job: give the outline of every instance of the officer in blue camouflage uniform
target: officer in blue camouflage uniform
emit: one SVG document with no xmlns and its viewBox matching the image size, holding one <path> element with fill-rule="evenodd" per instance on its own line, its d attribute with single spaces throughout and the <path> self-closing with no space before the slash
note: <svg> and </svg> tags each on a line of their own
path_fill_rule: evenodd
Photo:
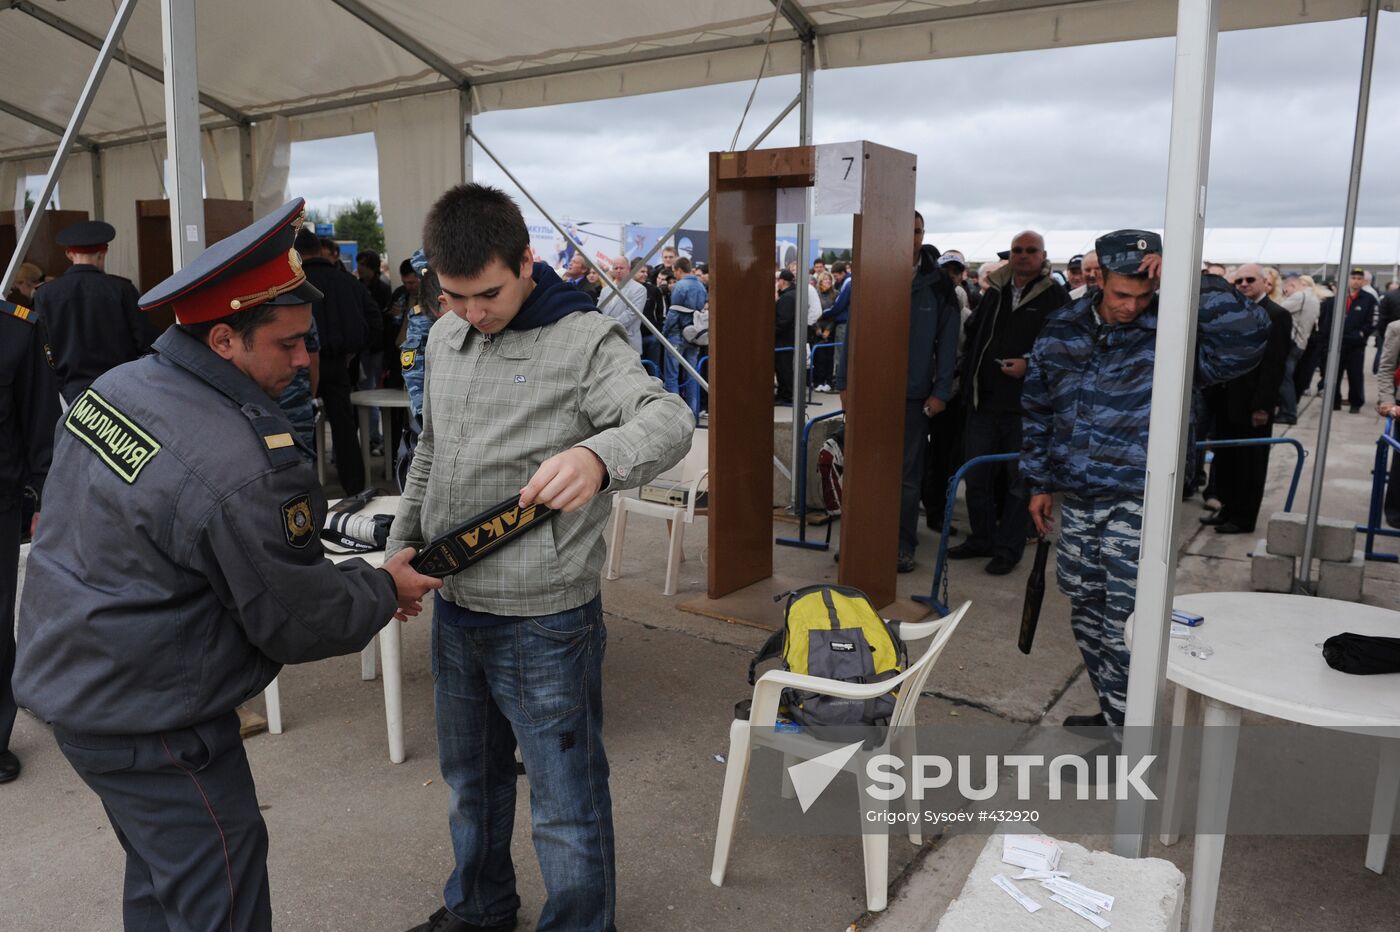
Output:
<svg viewBox="0 0 1400 932">
<path fill-rule="evenodd" d="M 421 420 L 427 339 L 430 329 L 442 312 L 438 299 L 441 292 L 435 275 L 431 273 L 421 247 L 409 260 L 419 278 L 418 303 L 411 309 L 406 326 L 405 336 L 400 348 L 400 362 L 405 386 L 408 392 L 412 416 L 410 429 L 416 436 Z"/>
<path fill-rule="evenodd" d="M 312 378 L 318 374 L 320 344 L 314 319 L 303 341 L 310 361 L 310 365 L 298 369 L 297 374 L 278 399 L 278 405 L 291 423 L 300 441 L 310 450 L 315 451 L 315 430 L 316 412 L 315 397 L 316 387 Z"/>
<path fill-rule="evenodd" d="M 1020 467 L 1032 494 L 1029 511 L 1041 534 L 1051 531 L 1054 492 L 1063 493 L 1057 565 L 1058 587 L 1070 598 L 1072 628 L 1101 708 L 1099 715 L 1067 717 L 1066 726 L 1080 728 L 1109 725 L 1118 736 L 1124 721 L 1129 653 L 1124 641 L 1124 623 L 1134 607 L 1140 540 L 1156 333 L 1159 314 L 1156 291 L 1162 241 L 1157 234 L 1138 230 L 1122 230 L 1099 237 L 1096 246 L 1103 274 L 1102 292 L 1091 292 L 1049 316 L 1031 354 L 1023 395 L 1024 436 Z M 1268 336 L 1269 316 L 1216 275 L 1202 278 L 1198 319 L 1196 384 L 1217 384 L 1250 371 L 1262 358 Z"/>
</svg>

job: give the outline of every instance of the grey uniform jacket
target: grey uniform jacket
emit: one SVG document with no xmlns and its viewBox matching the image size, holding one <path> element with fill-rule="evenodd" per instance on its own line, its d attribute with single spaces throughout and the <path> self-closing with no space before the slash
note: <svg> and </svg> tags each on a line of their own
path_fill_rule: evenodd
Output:
<svg viewBox="0 0 1400 932">
<path fill-rule="evenodd" d="M 357 651 L 390 619 L 397 605 L 392 578 L 358 559 L 335 565 L 325 558 L 317 533 L 327 509 L 310 460 L 275 403 L 237 368 L 173 327 L 154 343 L 157 354 L 110 370 L 74 401 L 58 430 L 43 512 L 28 564 L 20 617 L 14 689 L 19 703 L 69 731 L 103 734 L 147 733 L 195 725 L 231 710 L 264 689 L 283 665 Z"/>
</svg>

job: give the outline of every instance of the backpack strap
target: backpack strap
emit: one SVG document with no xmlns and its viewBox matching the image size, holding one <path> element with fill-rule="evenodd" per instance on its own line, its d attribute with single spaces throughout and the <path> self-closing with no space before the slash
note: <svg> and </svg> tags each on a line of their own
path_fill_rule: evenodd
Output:
<svg viewBox="0 0 1400 932">
<path fill-rule="evenodd" d="M 785 632 L 785 627 L 773 633 L 759 649 L 751 660 L 748 672 L 748 685 L 753 686 L 756 682 L 756 668 L 763 662 L 781 656 Z"/>
</svg>

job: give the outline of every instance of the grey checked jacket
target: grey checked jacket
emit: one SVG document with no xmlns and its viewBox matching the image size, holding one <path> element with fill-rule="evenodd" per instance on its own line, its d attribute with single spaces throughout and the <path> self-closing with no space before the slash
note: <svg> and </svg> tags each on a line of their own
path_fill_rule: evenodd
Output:
<svg viewBox="0 0 1400 932">
<path fill-rule="evenodd" d="M 606 492 L 639 487 L 681 460 L 689 448 L 695 422 L 686 404 L 645 373 L 621 326 L 600 313 L 576 313 L 543 327 L 484 335 L 453 314 L 446 315 L 431 329 L 427 345 L 422 433 L 389 538 L 388 555 L 407 546 L 419 547 L 521 490 L 544 460 L 577 445 L 593 450 L 607 468 Z M 598 594 L 605 551 L 602 534 L 610 509 L 610 496 L 601 493 L 576 513 L 558 514 L 504 549 L 445 581 L 442 596 L 468 609 L 502 615 L 537 616 L 575 609 Z"/>
</svg>

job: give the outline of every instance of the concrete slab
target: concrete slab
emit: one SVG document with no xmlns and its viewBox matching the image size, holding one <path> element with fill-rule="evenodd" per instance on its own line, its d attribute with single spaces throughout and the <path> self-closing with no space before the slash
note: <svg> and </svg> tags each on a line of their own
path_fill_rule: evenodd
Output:
<svg viewBox="0 0 1400 932">
<path fill-rule="evenodd" d="M 1257 546 L 1251 558 L 1251 588 L 1256 591 L 1286 593 L 1293 591 L 1295 559 L 1290 556 L 1279 556 L 1266 552 L 1265 546 Z"/>
<path fill-rule="evenodd" d="M 1319 515 L 1314 543 L 1314 558 L 1327 561 L 1347 561 L 1354 549 L 1356 536 L 1355 522 Z M 1286 513 L 1280 512 L 1272 515 L 1269 520 L 1267 539 L 1269 553 L 1284 556 L 1300 557 L 1303 553 L 1306 530 L 1306 514 L 1301 512 Z"/>
<path fill-rule="evenodd" d="M 1316 593 L 1318 597 L 1358 602 L 1362 600 L 1365 565 L 1364 551 L 1356 550 L 1351 560 L 1345 562 L 1321 561 L 1317 568 L 1317 588 Z"/>
<path fill-rule="evenodd" d="M 1061 841 L 1062 854 L 1058 869 L 1068 872 L 1069 879 L 1115 898 L 1113 908 L 1100 916 L 1117 928 L 1143 932 L 1173 932 L 1181 926 L 1186 876 L 1170 862 L 1158 858 L 1126 859 L 1106 852 L 1089 850 L 1073 842 Z M 991 881 L 998 873 L 1011 880 L 1021 869 L 1002 863 L 1002 835 L 993 835 L 987 840 L 962 889 L 936 926 L 937 932 L 1015 932 L 1021 930 L 1080 932 L 1089 926 L 1084 918 L 1050 900 L 1049 893 L 1035 881 L 1012 881 L 1016 888 L 1040 904 L 1041 909 L 1032 914 Z"/>
</svg>

